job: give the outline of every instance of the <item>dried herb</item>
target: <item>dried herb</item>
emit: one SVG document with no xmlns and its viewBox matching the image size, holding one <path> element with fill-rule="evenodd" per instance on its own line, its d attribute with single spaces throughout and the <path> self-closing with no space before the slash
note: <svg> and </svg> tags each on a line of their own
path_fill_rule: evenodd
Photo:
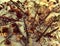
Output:
<svg viewBox="0 0 60 46">
<path fill-rule="evenodd" d="M 52 23 L 52 21 L 48 27 L 47 25 L 47 28 L 45 30 L 39 37 L 36 41 L 36 42 L 40 40 L 45 33 L 51 25 Z"/>
<path fill-rule="evenodd" d="M 3 27 L 2 32 L 3 33 L 9 33 L 9 31 L 7 27 Z"/>
<path fill-rule="evenodd" d="M 12 38 L 10 37 L 14 34 L 12 33 L 8 35 L 7 38 L 0 42 L 1 45 L 6 39 Z"/>
<path fill-rule="evenodd" d="M 50 11 L 50 9 L 48 9 L 48 7 L 44 6 L 44 7 L 42 6 L 43 7 L 42 10 L 40 9 L 41 12 L 38 12 L 38 10 L 41 6 L 34 1 L 33 2 L 34 3 L 34 7 L 36 9 L 35 12 L 36 12 L 35 17 L 31 19 L 31 21 L 29 21 L 30 23 L 29 24 L 31 24 L 31 25 L 26 24 L 26 21 L 28 21 L 30 15 L 28 10 L 25 12 L 23 10 L 25 7 L 24 7 L 24 4 L 22 3 L 19 0 L 17 2 L 15 2 L 13 0 L 10 0 L 9 2 L 6 2 L 1 5 L 2 7 L 0 7 L 0 9 L 3 9 L 5 3 L 7 6 L 10 6 L 10 10 L 8 11 L 9 13 L 16 13 L 16 17 L 17 17 L 17 19 L 9 18 L 10 17 L 0 16 L 1 20 L 4 22 L 7 22 L 8 23 L 8 22 L 11 22 L 12 24 L 11 25 L 12 25 L 13 31 L 12 33 L 9 33 L 9 35 L 6 37 L 6 39 L 2 41 L 0 44 L 2 43 L 5 42 L 6 45 L 8 45 L 12 43 L 9 41 L 9 38 L 11 38 L 12 35 L 14 35 L 13 33 L 15 33 L 16 36 L 19 36 L 22 35 L 22 37 L 21 38 L 19 37 L 18 38 L 20 38 L 19 41 L 21 43 L 22 40 L 25 45 L 24 46 L 28 46 L 29 43 L 30 42 L 29 39 L 31 34 L 36 34 L 34 36 L 37 35 L 37 40 L 36 41 L 40 41 L 41 38 L 42 38 L 43 35 L 44 37 L 53 37 L 51 34 L 54 33 L 59 28 L 55 29 L 48 33 L 45 32 L 48 30 L 49 27 L 50 27 L 53 22 L 56 22 L 58 19 L 56 19 L 56 17 L 53 18 L 53 20 L 51 20 L 51 22 L 48 22 L 48 25 L 47 28 L 44 30 L 44 32 L 41 33 L 41 32 L 39 32 L 39 30 L 36 30 L 36 27 L 39 26 L 39 29 L 41 25 L 43 25 L 46 19 L 52 11 Z M 26 37 L 22 34 L 21 30 L 19 29 L 19 26 L 15 23 L 16 21 L 20 22 L 21 19 L 23 19 L 23 22 L 24 22 L 24 29 L 26 33 Z M 3 34 L 5 32 L 8 33 L 7 31 L 9 30 L 6 28 L 1 29 L 3 30 Z M 38 13 L 38 17 L 40 17 L 38 21 L 40 21 L 38 23 L 36 22 L 36 17 Z M 30 30 L 33 31 L 33 33 L 28 32 Z M 28 2 L 27 1 L 23 2 L 27 4 Z M 56 10 L 55 8 L 53 11 Z M 49 2 L 49 0 L 46 1 Z M 57 4 L 54 2 L 54 4 Z M 59 9 L 59 7 L 57 9 Z M 31 26 L 31 27 L 28 27 Z M 21 4 L 21 6 L 20 5 Z M 27 22 L 27 23 L 29 23 Z M 38 8 L 37 7 L 38 7 Z M 58 11 L 58 10 L 57 10 Z M 41 13 L 42 12 L 42 13 Z M 13 22 L 13 23 L 12 22 Z M 45 26 L 45 25 L 44 25 Z M 45 34 L 46 33 L 46 34 Z M 34 37 L 35 38 L 35 37 Z M 18 41 L 18 40 L 17 41 Z"/>
<path fill-rule="evenodd" d="M 42 37 L 42 35 L 43 37 L 45 33 L 51 25 L 55 20 L 54 21 L 54 17 L 50 19 L 52 20 L 51 21 L 47 27 L 44 31 L 39 37 L 36 41 L 39 41 Z"/>
<path fill-rule="evenodd" d="M 7 39 L 6 39 L 4 43 L 6 45 L 10 45 L 11 43 L 11 41 Z"/>
<path fill-rule="evenodd" d="M 53 30 L 45 35 L 46 36 L 48 36 L 55 32 L 55 31 L 59 29 L 60 28 L 57 28 Z"/>
<path fill-rule="evenodd" d="M 5 22 L 11 22 L 14 21 L 12 22 L 19 21 L 12 18 L 9 18 L 4 16 L 0 16 L 0 19 L 1 17 L 4 21 Z"/>
</svg>

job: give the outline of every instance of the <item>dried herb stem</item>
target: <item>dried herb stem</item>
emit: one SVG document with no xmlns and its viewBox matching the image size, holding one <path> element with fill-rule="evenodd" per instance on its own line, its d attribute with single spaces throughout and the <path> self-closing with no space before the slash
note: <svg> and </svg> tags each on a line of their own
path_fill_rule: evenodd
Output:
<svg viewBox="0 0 60 46">
<path fill-rule="evenodd" d="M 0 18 L 1 18 L 7 21 L 8 22 L 12 22 L 10 21 L 16 22 L 14 21 L 18 21 L 20 20 L 15 20 L 15 19 L 3 16 L 0 16 Z"/>
<path fill-rule="evenodd" d="M 41 36 L 44 36 L 45 32 L 46 32 L 53 22 L 52 21 L 48 27 L 47 25 L 47 28 L 45 30 L 39 37 L 36 41 L 36 42 L 41 41 L 39 40 L 43 37 Z"/>
<path fill-rule="evenodd" d="M 45 36 L 50 35 L 59 29 L 60 28 L 57 28 L 53 30 L 45 35 Z"/>
<path fill-rule="evenodd" d="M 9 33 L 9 36 L 7 38 L 0 42 L 1 45 L 5 40 L 10 38 L 13 34 L 12 32 L 10 35 Z"/>
</svg>

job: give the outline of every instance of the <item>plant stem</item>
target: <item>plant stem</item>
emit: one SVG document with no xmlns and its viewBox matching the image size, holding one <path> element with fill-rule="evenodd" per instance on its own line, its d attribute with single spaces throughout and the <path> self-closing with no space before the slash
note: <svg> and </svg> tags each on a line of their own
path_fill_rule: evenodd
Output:
<svg viewBox="0 0 60 46">
<path fill-rule="evenodd" d="M 46 34 L 45 35 L 45 36 L 50 35 L 55 32 L 55 31 L 59 29 L 59 27 Z"/>
<path fill-rule="evenodd" d="M 45 32 L 46 32 L 53 22 L 50 23 L 50 24 L 45 30 L 39 37 L 36 41 L 36 42 L 41 41 L 39 40 L 43 37 L 41 36 L 44 36 Z"/>
</svg>

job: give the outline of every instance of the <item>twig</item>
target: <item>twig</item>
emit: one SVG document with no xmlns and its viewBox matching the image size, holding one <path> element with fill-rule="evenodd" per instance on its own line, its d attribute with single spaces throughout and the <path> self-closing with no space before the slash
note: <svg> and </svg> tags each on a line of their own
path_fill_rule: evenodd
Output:
<svg viewBox="0 0 60 46">
<path fill-rule="evenodd" d="M 1 19 L 8 21 L 6 22 L 11 22 L 11 21 L 15 22 L 16 21 L 20 21 L 18 20 L 14 20 L 16 19 L 6 17 L 4 16 L 0 16 L 0 18 L 3 18 Z"/>
<path fill-rule="evenodd" d="M 26 46 L 27 44 L 28 42 L 29 44 L 29 35 L 27 30 L 27 26 L 25 22 L 25 18 L 23 18 L 24 24 L 25 28 L 24 26 L 26 33 L 27 37 L 27 41 L 25 45 Z"/>
<path fill-rule="evenodd" d="M 1 45 L 5 40 L 10 38 L 13 34 L 12 32 L 10 35 L 9 33 L 9 36 L 7 38 L 0 42 Z"/>
<path fill-rule="evenodd" d="M 40 40 L 41 38 L 45 33 L 48 29 L 52 23 L 50 23 L 50 24 L 45 30 L 39 37 L 36 41 L 36 42 Z M 51 12 L 44 18 L 44 20 L 48 17 Z M 43 21 L 41 24 L 44 23 Z M 40 28 L 40 23 L 39 26 Z"/>
<path fill-rule="evenodd" d="M 24 36 L 20 38 L 23 38 L 21 39 L 25 44 L 26 39 L 27 38 L 23 35 L 18 26 L 16 23 L 13 23 L 12 26 L 16 28 L 13 29 L 14 34 L 15 32 L 17 36 L 17 34 Z"/>
<path fill-rule="evenodd" d="M 46 32 L 53 22 L 50 23 L 50 24 L 45 30 L 39 37 L 36 41 L 37 43 L 42 37 L 43 35 L 44 37 L 45 32 Z"/>
<path fill-rule="evenodd" d="M 47 36 L 50 35 L 55 32 L 55 31 L 59 29 L 59 27 L 46 34 L 43 36 Z"/>
<path fill-rule="evenodd" d="M 16 5 L 18 9 L 20 9 L 21 12 L 19 13 L 22 13 L 23 16 L 24 14 L 23 18 L 25 29 L 27 37 L 27 42 L 26 40 L 25 46 L 27 46 L 27 43 L 29 43 L 29 35 L 27 30 L 27 26 L 25 22 L 25 20 L 26 16 L 27 16 L 24 12 L 20 7 L 18 4 L 19 3 L 15 3 L 12 1 L 14 5 Z"/>
</svg>

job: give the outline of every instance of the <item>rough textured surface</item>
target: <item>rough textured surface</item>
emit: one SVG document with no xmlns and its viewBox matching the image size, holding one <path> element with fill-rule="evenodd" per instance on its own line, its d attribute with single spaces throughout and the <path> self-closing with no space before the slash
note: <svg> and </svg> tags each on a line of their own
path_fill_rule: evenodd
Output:
<svg viewBox="0 0 60 46">
<path fill-rule="evenodd" d="M 25 9 L 23 9 L 25 13 L 27 11 L 27 7 L 28 7 L 29 15 L 30 13 L 29 20 L 30 22 L 34 22 L 33 21 L 34 16 L 37 15 L 36 19 L 37 22 L 35 23 L 37 24 L 39 20 L 39 18 L 38 14 L 36 14 L 36 9 L 38 8 L 37 5 L 35 9 L 34 7 L 34 3 L 31 1 L 35 1 L 35 2 L 43 7 L 43 5 L 44 5 L 48 6 L 51 11 L 51 12 L 48 17 L 47 16 L 46 22 L 49 21 L 49 18 L 55 16 L 56 14 L 56 16 L 60 15 L 60 12 L 56 11 L 58 12 L 53 11 L 52 13 L 52 9 L 59 4 L 60 4 L 60 3 L 55 4 L 51 3 L 52 2 L 57 2 L 54 0 L 50 0 L 50 2 L 50 3 L 46 1 L 40 0 L 35 0 L 37 1 L 33 0 L 27 0 L 28 2 L 27 6 L 26 4 L 24 5 Z M 38 37 L 38 36 L 39 35 L 35 36 L 37 34 L 31 34 L 34 32 L 30 31 L 31 32 L 32 32 L 30 35 L 29 42 L 28 46 L 60 46 L 60 21 L 57 22 L 59 29 L 57 31 L 50 35 L 54 36 L 54 38 L 46 37 L 42 36 L 41 41 L 39 42 L 35 42 L 36 39 L 33 39 L 31 38 Z M 4 10 L 6 9 L 6 7 L 0 11 L 0 16 L 3 16 L 3 14 L 7 14 L 4 16 L 15 19 L 18 17 L 14 16 L 17 14 L 15 13 L 9 13 L 8 10 Z M 24 43 L 22 41 L 23 45 L 18 41 L 20 40 L 16 38 L 16 35 L 12 35 L 12 37 L 10 39 L 12 43 L 11 46 L 24 46 Z M 22 21 L 18 21 L 14 22 L 17 23 L 19 27 L 20 30 L 25 37 L 26 37 L 26 33 L 24 29 L 24 23 L 22 19 L 20 20 Z M 3 28 L 4 26 L 9 27 L 9 30 L 12 30 L 10 21 L 7 25 L 1 26 L 0 25 L 0 30 L 2 26 Z M 44 26 L 43 24 L 41 27 L 41 32 L 43 32 L 46 26 L 47 25 Z M 46 13 L 47 15 L 48 11 L 47 13 L 45 11 L 41 16 L 40 18 L 43 19 L 45 14 Z M 5 38 L 2 36 L 4 35 L 0 36 L 0 42 L 4 40 Z M 5 1 L 0 0 L 0 3 L 4 2 L 2 3 L 7 2 L 10 0 L 3 0 Z M 51 30 L 51 28 L 53 29 L 55 27 L 53 27 L 49 28 L 47 32 L 50 32 Z M 31 27 L 29 22 L 25 22 L 27 23 L 27 26 L 33 28 Z M 0 43 L 0 46 L 5 46 L 4 43 L 4 41 L 1 45 Z M 40 9 L 42 12 L 46 10 L 47 9 L 43 10 L 42 11 L 43 8 Z M 25 0 L 19 0 L 23 3 Z M 1 25 L 5 24 L 1 21 L 1 23 L 0 21 Z M 38 26 L 37 28 L 38 32 L 40 29 Z M 5 3 L 4 5 L 6 6 Z M 17 0 L 13 0 L 15 1 Z M 40 3 L 40 1 L 41 1 L 41 2 Z M 9 8 L 8 7 L 8 9 L 9 9 Z M 40 11 L 39 10 L 39 12 L 40 12 Z M 32 19 L 31 18 L 32 16 Z M 28 19 L 28 18 L 27 17 L 27 19 Z M 38 28 L 39 28 L 39 29 L 38 30 Z M 29 32 L 29 31 L 28 30 L 28 32 Z M 36 32 L 36 31 L 35 30 L 35 32 Z M 17 37 L 18 37 L 18 36 L 17 35 Z M 30 19 L 31 19 L 31 20 L 30 20 Z"/>
</svg>

